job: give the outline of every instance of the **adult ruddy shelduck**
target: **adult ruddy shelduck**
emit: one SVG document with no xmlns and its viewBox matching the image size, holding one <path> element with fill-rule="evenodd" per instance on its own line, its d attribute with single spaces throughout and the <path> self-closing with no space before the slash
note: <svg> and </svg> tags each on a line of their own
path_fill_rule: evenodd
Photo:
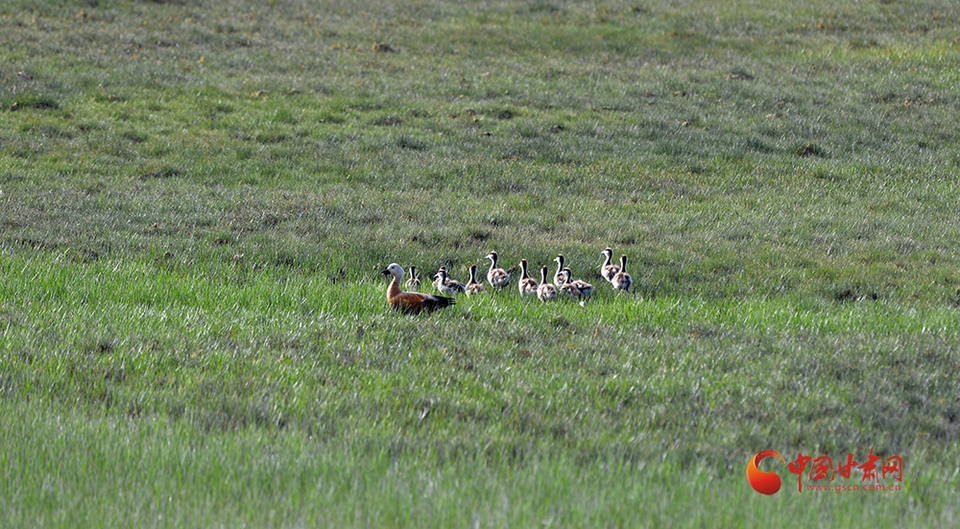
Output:
<svg viewBox="0 0 960 529">
<path fill-rule="evenodd" d="M 485 289 L 483 285 L 476 281 L 477 265 L 471 265 L 469 271 L 470 269 L 470 278 L 467 284 L 466 283 L 465 291 L 468 296 L 478 294 L 484 293 Z"/>
<path fill-rule="evenodd" d="M 553 301 L 557 296 L 557 291 L 554 285 L 548 282 L 547 278 L 548 272 L 548 266 L 541 266 L 541 282 L 537 290 L 537 296 L 541 301 L 546 302 Z"/>
<path fill-rule="evenodd" d="M 416 292 L 405 292 L 400 290 L 400 286 L 404 273 L 403 267 L 396 263 L 391 263 L 381 274 L 390 275 L 392 279 L 387 289 L 387 301 L 389 306 L 399 311 L 414 314 L 436 310 L 455 304 L 455 298 L 439 296 Z"/>
<path fill-rule="evenodd" d="M 529 295 L 533 296 L 537 295 L 538 284 L 536 280 L 530 277 L 528 273 L 528 263 L 525 259 L 521 259 L 520 263 L 521 273 L 521 278 L 518 284 L 519 291 L 521 295 Z"/>
<path fill-rule="evenodd" d="M 438 271 L 434 283 L 435 287 L 443 294 L 454 295 L 465 292 L 465 286 L 458 281 L 451 278 L 447 275 L 447 271 L 445 267 L 441 267 Z"/>
<path fill-rule="evenodd" d="M 612 264 L 613 251 L 609 246 L 600 253 L 606 258 L 601 265 L 600 270 L 603 278 L 608 281 L 612 281 L 614 276 L 620 271 L 620 268 Z"/>
<path fill-rule="evenodd" d="M 506 287 L 509 283 L 510 277 L 507 271 L 497 266 L 498 260 L 498 255 L 496 251 L 491 251 L 486 256 L 486 258 L 491 260 L 491 266 L 487 273 L 488 282 L 495 288 L 500 289 Z"/>
<path fill-rule="evenodd" d="M 628 291 L 632 283 L 632 278 L 626 271 L 627 255 L 621 255 L 620 260 L 620 270 L 610 281 L 613 287 L 619 290 Z"/>
</svg>

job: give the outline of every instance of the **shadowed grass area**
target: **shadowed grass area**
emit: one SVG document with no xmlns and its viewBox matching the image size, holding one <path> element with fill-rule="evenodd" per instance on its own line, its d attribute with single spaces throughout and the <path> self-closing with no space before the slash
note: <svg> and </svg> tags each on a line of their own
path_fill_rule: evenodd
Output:
<svg viewBox="0 0 960 529">
<path fill-rule="evenodd" d="M 957 223 L 957 6 L 947 2 L 793 3 L 703 3 L 447 2 L 188 2 L 12 2 L 0 7 L 0 397 L 4 504 L 0 517 L 9 526 L 197 525 L 360 526 L 856 526 L 867 509 L 881 526 L 954 526 L 955 510 L 960 227 Z M 582 305 L 521 299 L 514 286 L 417 319 L 387 311 L 381 269 L 390 262 L 418 265 L 425 278 L 443 265 L 459 280 L 492 249 L 516 278 L 521 257 L 537 270 L 562 252 L 575 275 L 598 286 L 596 298 Z M 795 475 L 767 461 L 785 485 L 773 499 L 752 492 L 743 477 L 747 459 L 764 449 L 803 455 L 903 457 L 903 489 L 883 495 L 793 492 Z M 600 251 L 607 246 L 630 257 L 633 291 L 617 295 L 599 276 Z M 831 483 L 859 484 L 859 472 Z"/>
</svg>

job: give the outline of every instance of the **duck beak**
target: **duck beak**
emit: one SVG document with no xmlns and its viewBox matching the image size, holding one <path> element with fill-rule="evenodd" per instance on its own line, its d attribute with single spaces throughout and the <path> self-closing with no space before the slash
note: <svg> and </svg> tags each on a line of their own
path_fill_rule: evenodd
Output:
<svg viewBox="0 0 960 529">
<path fill-rule="evenodd" d="M 392 275 L 391 271 L 389 269 L 385 269 L 382 271 L 382 275 L 386 276 L 391 275 Z"/>
</svg>

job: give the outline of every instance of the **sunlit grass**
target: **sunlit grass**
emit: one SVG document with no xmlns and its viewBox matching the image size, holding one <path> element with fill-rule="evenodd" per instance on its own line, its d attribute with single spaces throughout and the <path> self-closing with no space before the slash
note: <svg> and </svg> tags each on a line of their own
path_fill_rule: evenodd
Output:
<svg viewBox="0 0 960 529">
<path fill-rule="evenodd" d="M 0 517 L 9 526 L 199 525 L 358 526 L 835 526 L 857 524 L 868 509 L 880 525 L 951 526 L 955 520 L 957 315 L 960 298 L 960 227 L 955 219 L 959 158 L 951 127 L 957 120 L 956 5 L 948 3 L 714 3 L 428 2 L 406 5 L 372 0 L 352 3 L 16 2 L 0 6 L 0 394 L 5 498 Z M 444 265 L 459 280 L 493 248 L 514 272 L 522 257 L 536 270 L 562 252 L 576 275 L 599 286 L 597 297 L 583 305 L 520 299 L 514 287 L 416 318 L 387 310 L 381 269 L 390 262 L 418 265 L 425 277 Z M 870 450 L 906 461 L 904 493 L 885 496 L 756 495 L 742 479 L 745 460 L 760 450 L 863 457 Z M 599 277 L 600 252 L 606 245 L 630 256 L 633 292 L 618 295 Z"/>
</svg>

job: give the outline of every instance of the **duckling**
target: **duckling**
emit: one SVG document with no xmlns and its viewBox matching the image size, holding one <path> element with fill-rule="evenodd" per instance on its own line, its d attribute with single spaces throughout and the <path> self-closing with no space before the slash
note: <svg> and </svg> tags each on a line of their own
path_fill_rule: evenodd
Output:
<svg viewBox="0 0 960 529">
<path fill-rule="evenodd" d="M 558 265 L 557 269 L 554 275 L 553 280 L 554 283 L 558 288 L 562 286 L 565 282 L 562 270 L 563 270 L 565 262 L 565 257 L 560 253 L 554 260 Z"/>
<path fill-rule="evenodd" d="M 419 291 L 421 287 L 421 282 L 415 265 L 411 265 L 409 268 L 411 277 L 405 282 L 405 286 L 410 290 L 415 291 Z"/>
<path fill-rule="evenodd" d="M 445 272 L 445 267 L 441 266 L 437 273 L 433 275 L 433 279 L 432 283 L 435 288 L 439 291 L 441 291 L 443 287 L 443 279 L 440 272 Z"/>
<path fill-rule="evenodd" d="M 561 284 L 558 290 L 559 294 L 567 296 L 574 299 L 578 299 L 580 295 L 580 291 L 573 283 L 568 281 L 566 276 L 562 270 L 561 273 Z"/>
<path fill-rule="evenodd" d="M 386 294 L 388 305 L 394 309 L 405 313 L 417 314 L 424 311 L 428 312 L 441 309 L 455 304 L 455 298 L 439 296 L 416 292 L 405 292 L 400 290 L 400 286 L 404 273 L 403 267 L 396 263 L 391 263 L 381 274 L 390 275 L 392 279 L 388 287 Z"/>
<path fill-rule="evenodd" d="M 554 285 L 548 282 L 548 266 L 541 266 L 541 282 L 537 290 L 537 296 L 541 301 L 546 302 L 553 301 L 557 296 L 557 291 Z"/>
<path fill-rule="evenodd" d="M 536 280 L 528 276 L 528 263 L 525 259 L 521 259 L 520 263 L 521 271 L 521 278 L 518 284 L 519 291 L 521 295 L 528 295 L 537 296 L 537 290 L 539 286 Z"/>
<path fill-rule="evenodd" d="M 632 278 L 626 271 L 627 255 L 621 255 L 620 260 L 620 266 L 619 271 L 610 281 L 613 287 L 619 290 L 628 291 L 632 283 Z"/>
<path fill-rule="evenodd" d="M 486 256 L 486 258 L 491 260 L 491 266 L 487 273 L 487 280 L 493 287 L 498 289 L 506 287 L 509 283 L 510 277 L 507 271 L 497 266 L 498 258 L 497 252 L 491 251 Z"/>
<path fill-rule="evenodd" d="M 470 269 L 470 279 L 466 285 L 465 292 L 468 296 L 478 294 L 485 293 L 485 289 L 483 285 L 476 281 L 477 265 L 471 265 L 469 271 Z"/>
<path fill-rule="evenodd" d="M 608 281 L 612 281 L 613 277 L 621 270 L 617 266 L 612 264 L 613 251 L 609 246 L 600 253 L 606 257 L 600 268 L 602 277 Z"/>
<path fill-rule="evenodd" d="M 561 288 L 561 292 L 565 293 L 581 301 L 585 300 L 590 298 L 594 292 L 594 286 L 581 280 L 572 280 L 572 271 L 568 268 L 564 268 L 563 272 L 564 278 L 564 284 Z"/>
<path fill-rule="evenodd" d="M 434 286 L 443 294 L 454 295 L 465 291 L 465 286 L 457 280 L 448 277 L 446 267 L 441 267 L 436 275 L 434 282 Z"/>
</svg>

